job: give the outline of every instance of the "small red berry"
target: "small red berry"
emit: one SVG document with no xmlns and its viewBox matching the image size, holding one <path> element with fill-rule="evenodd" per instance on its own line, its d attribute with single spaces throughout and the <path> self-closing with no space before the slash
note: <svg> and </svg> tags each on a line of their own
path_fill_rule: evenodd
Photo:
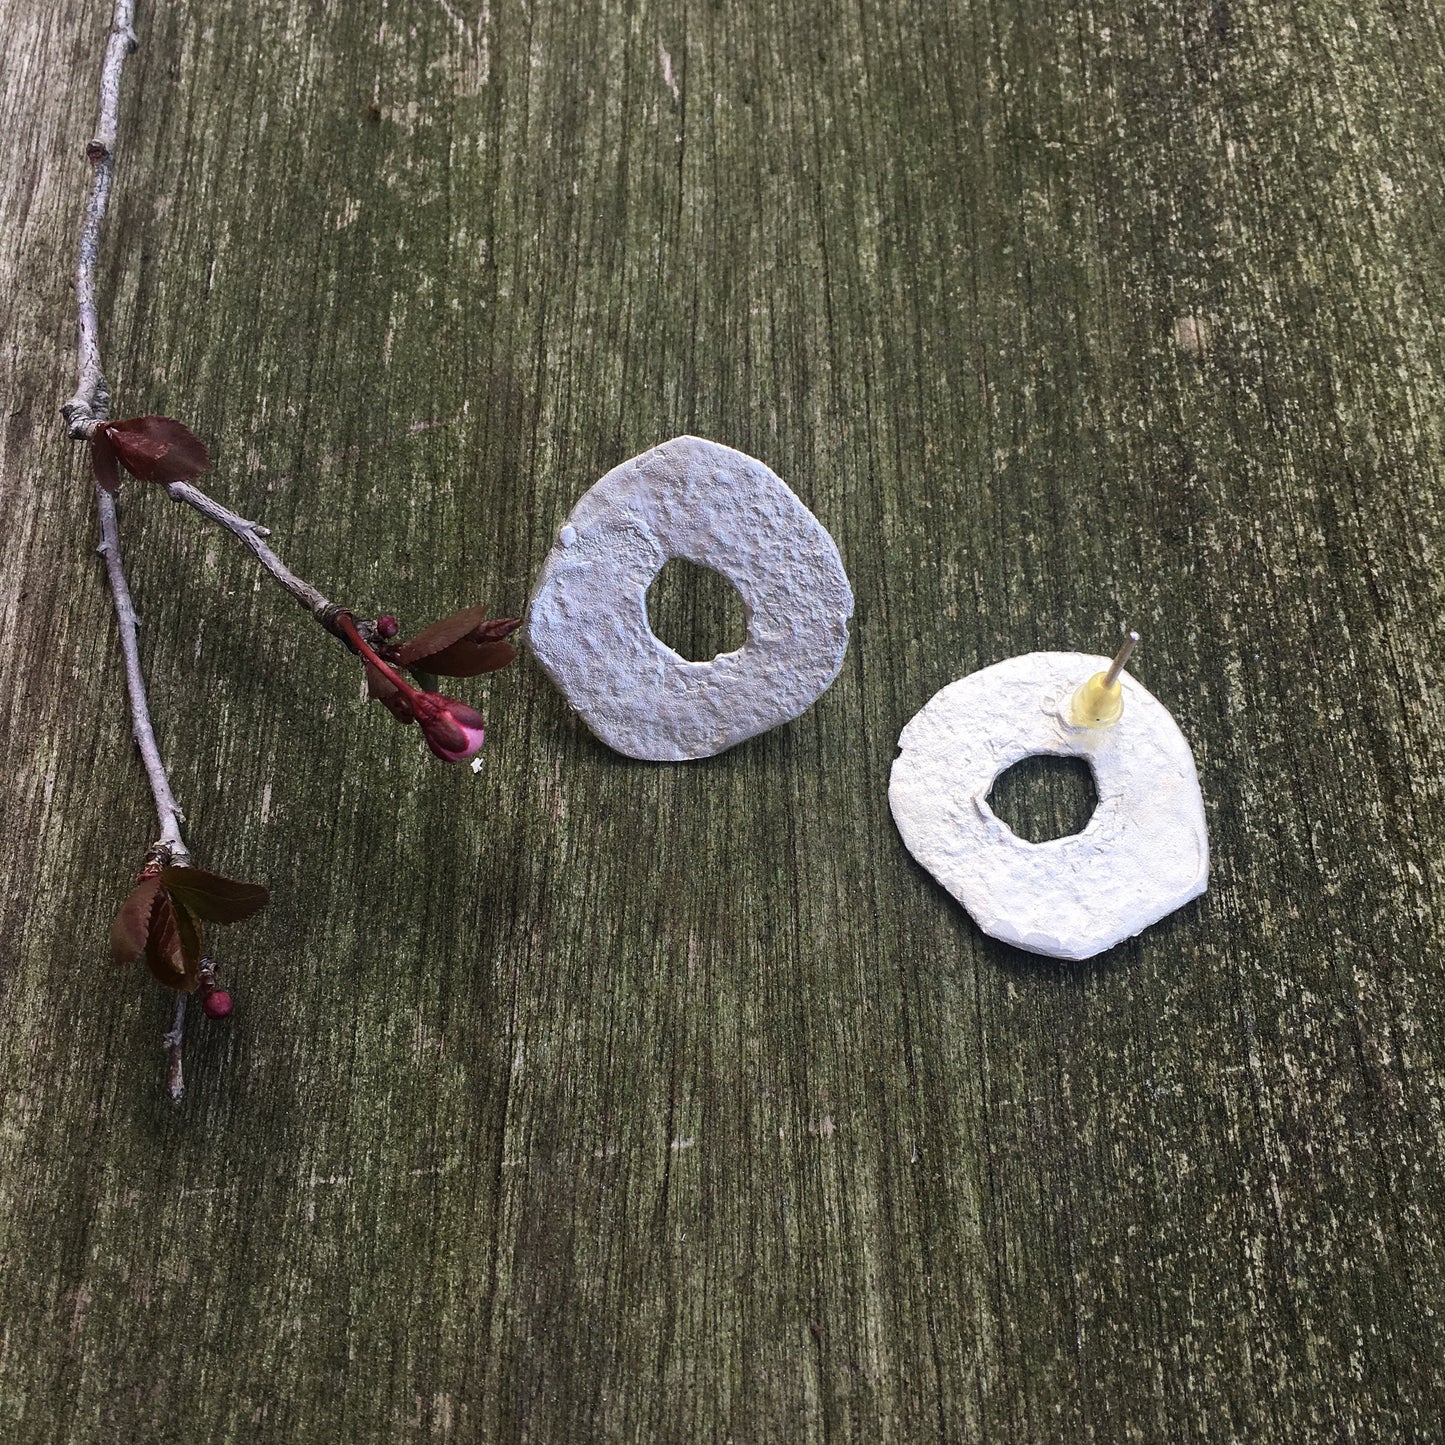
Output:
<svg viewBox="0 0 1445 1445">
<path fill-rule="evenodd" d="M 375 625 L 377 634 L 384 639 L 388 640 L 396 636 L 399 630 L 399 623 L 394 615 L 387 614 L 378 618 Z"/>
<path fill-rule="evenodd" d="M 204 993 L 201 1001 L 203 1010 L 209 1018 L 220 1020 L 227 1017 L 233 1012 L 233 999 L 227 990 L 215 988 Z"/>
</svg>

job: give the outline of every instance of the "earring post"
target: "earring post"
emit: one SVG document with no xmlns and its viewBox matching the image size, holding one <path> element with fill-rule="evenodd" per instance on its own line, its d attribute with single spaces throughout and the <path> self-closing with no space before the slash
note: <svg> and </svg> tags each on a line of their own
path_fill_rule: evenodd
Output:
<svg viewBox="0 0 1445 1445">
<path fill-rule="evenodd" d="M 1133 651 L 1140 641 L 1140 633 L 1130 629 L 1104 677 L 1103 687 L 1111 689 L 1116 685 L 1117 681 Z"/>
</svg>

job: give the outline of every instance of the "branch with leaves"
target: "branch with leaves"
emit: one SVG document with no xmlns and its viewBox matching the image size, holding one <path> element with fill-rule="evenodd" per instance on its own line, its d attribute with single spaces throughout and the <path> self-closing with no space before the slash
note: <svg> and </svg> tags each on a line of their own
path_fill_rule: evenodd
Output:
<svg viewBox="0 0 1445 1445">
<path fill-rule="evenodd" d="M 204 924 L 238 922 L 265 907 L 270 897 L 264 886 L 228 879 L 195 867 L 181 829 L 185 817 L 176 802 L 153 729 L 138 640 L 137 619 L 122 560 L 117 501 L 125 475 L 163 486 L 168 496 L 239 538 L 274 581 L 361 661 L 369 693 L 402 724 L 416 724 L 432 753 L 447 762 L 471 759 L 485 742 L 485 721 L 473 707 L 437 692 L 437 677 L 469 678 L 504 667 L 517 656 L 508 638 L 520 624 L 517 618 L 488 619 L 484 608 L 467 608 L 427 628 L 408 642 L 397 642 L 398 622 L 390 613 L 368 619 L 335 604 L 289 569 L 268 545 L 269 529 L 232 511 L 193 485 L 211 466 L 208 450 L 189 428 L 173 418 L 152 415 L 110 420 L 111 395 L 101 364 L 95 278 L 100 239 L 113 177 L 120 85 L 125 60 L 139 45 L 133 29 L 134 0 L 116 0 L 100 83 L 100 124 L 85 149 L 93 174 L 81 234 L 76 279 L 78 314 L 78 386 L 62 409 L 70 438 L 88 444 L 105 567 L 117 618 L 133 730 L 155 801 L 160 833 L 111 927 L 112 955 L 122 965 L 143 958 L 154 979 L 177 995 L 171 1026 L 165 1036 L 168 1093 L 177 1102 L 184 1092 L 183 1057 L 187 998 L 197 994 L 209 1018 L 224 1019 L 234 1011 L 231 994 L 221 986 L 204 944 Z"/>
</svg>

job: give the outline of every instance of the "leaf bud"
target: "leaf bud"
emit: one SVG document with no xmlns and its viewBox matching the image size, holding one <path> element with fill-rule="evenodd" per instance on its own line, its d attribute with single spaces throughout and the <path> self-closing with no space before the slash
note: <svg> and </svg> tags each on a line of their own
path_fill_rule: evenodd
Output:
<svg viewBox="0 0 1445 1445">
<path fill-rule="evenodd" d="M 219 1020 L 230 1016 L 233 1011 L 233 998 L 227 990 L 220 988 L 213 988 L 202 993 L 201 1003 L 202 1009 L 209 1018 Z"/>
</svg>

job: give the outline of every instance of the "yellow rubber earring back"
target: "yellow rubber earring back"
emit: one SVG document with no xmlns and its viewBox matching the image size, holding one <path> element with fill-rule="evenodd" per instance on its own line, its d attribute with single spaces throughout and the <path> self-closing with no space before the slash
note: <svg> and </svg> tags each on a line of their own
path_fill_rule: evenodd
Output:
<svg viewBox="0 0 1445 1445">
<path fill-rule="evenodd" d="M 1095 674 L 1076 690 L 1072 700 L 1070 715 L 1075 726 L 1097 729 L 1109 728 L 1118 722 L 1123 713 L 1123 690 L 1118 678 L 1139 640 L 1139 634 L 1131 630 L 1107 671 Z"/>
</svg>

